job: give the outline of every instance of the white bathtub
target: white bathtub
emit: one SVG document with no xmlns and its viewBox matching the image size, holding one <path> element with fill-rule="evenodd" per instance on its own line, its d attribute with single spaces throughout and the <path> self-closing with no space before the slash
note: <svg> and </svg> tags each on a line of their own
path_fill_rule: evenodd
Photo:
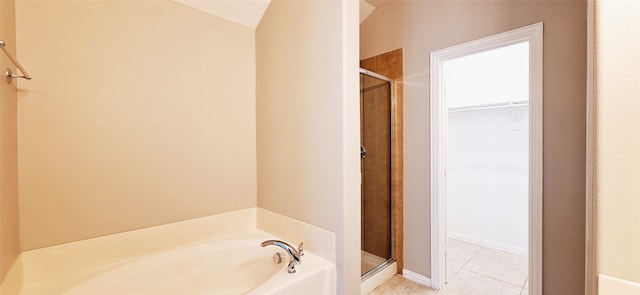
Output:
<svg viewBox="0 0 640 295">
<path fill-rule="evenodd" d="M 20 254 L 0 287 L 1 295 L 52 295 L 56 294 L 85 295 L 174 294 L 179 295 L 202 294 L 261 294 L 282 295 L 287 294 L 336 295 L 335 235 L 331 232 L 255 207 L 168 224 L 27 251 Z M 288 254 L 282 264 L 273 263 L 272 254 L 282 250 L 275 246 L 260 247 L 261 242 L 270 239 L 282 239 L 294 244 L 305 242 L 305 254 L 296 274 L 289 274 L 286 269 Z"/>
<path fill-rule="evenodd" d="M 260 247 L 261 239 L 243 239 L 207 242 L 166 251 L 133 260 L 84 282 L 63 293 L 67 295 L 148 294 L 161 295 L 168 294 L 217 294 L 221 295 L 254 294 L 333 294 L 335 269 L 331 263 L 310 253 L 305 253 L 296 274 L 289 274 L 286 269 L 289 257 L 279 248 L 274 246 Z M 286 260 L 279 264 L 274 263 L 272 257 L 275 252 L 281 252 Z"/>
</svg>

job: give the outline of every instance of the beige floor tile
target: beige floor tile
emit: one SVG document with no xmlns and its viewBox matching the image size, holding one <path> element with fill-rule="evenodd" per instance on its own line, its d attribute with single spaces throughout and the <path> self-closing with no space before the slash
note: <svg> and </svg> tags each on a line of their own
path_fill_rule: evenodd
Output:
<svg viewBox="0 0 640 295">
<path fill-rule="evenodd" d="M 512 264 L 521 266 L 528 267 L 528 257 L 524 255 L 520 255 L 507 252 L 490 248 L 484 247 L 478 252 L 477 256 L 485 256 L 493 258 L 496 262 L 504 262 Z"/>
<path fill-rule="evenodd" d="M 477 252 L 482 246 L 472 243 L 467 242 L 453 238 L 448 238 L 447 241 L 447 247 L 455 248 L 460 249 L 466 249 L 469 251 Z"/>
<path fill-rule="evenodd" d="M 448 281 L 454 278 L 457 273 L 462 269 L 462 265 L 458 265 L 447 262 L 446 267 L 446 280 Z"/>
<path fill-rule="evenodd" d="M 528 295 L 528 261 L 527 257 L 485 247 L 449 238 L 447 242 L 447 285 L 437 293 L 439 295 Z M 436 294 L 434 290 L 398 276 L 395 276 L 368 294 L 377 295 L 383 294 L 390 295 Z"/>
<path fill-rule="evenodd" d="M 447 241 L 446 271 L 446 276 L 447 280 L 452 279 L 457 272 L 475 255 L 483 248 L 479 245 L 473 244 L 450 238 Z"/>
<path fill-rule="evenodd" d="M 525 284 L 528 275 L 527 258 L 526 256 L 514 254 L 489 248 L 483 247 L 464 267 L 464 269 L 480 274 L 518 286 L 522 288 Z"/>
<path fill-rule="evenodd" d="M 510 283 L 521 288 L 523 287 L 528 275 L 528 268 L 524 266 L 515 265 L 504 261 L 500 261 L 494 257 L 488 256 L 475 255 L 464 267 L 464 269 L 496 279 L 505 282 Z"/>
<path fill-rule="evenodd" d="M 430 288 L 419 284 L 404 278 L 400 275 L 396 275 L 379 286 L 369 293 L 369 295 L 431 295 L 436 294 L 436 290 Z"/>
<path fill-rule="evenodd" d="M 441 295 L 516 295 L 520 294 L 522 288 L 520 288 L 510 284 L 462 269 L 458 273 L 445 287 L 436 294 Z"/>
</svg>

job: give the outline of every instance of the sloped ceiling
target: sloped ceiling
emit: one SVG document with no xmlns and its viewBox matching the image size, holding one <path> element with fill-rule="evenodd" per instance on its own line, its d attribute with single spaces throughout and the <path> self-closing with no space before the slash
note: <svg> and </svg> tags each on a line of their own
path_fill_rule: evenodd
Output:
<svg viewBox="0 0 640 295">
<path fill-rule="evenodd" d="M 370 13 L 377 7 L 367 1 L 364 0 L 360 0 L 360 23 L 362 23 L 370 14 Z"/>
<path fill-rule="evenodd" d="M 193 8 L 219 17 L 235 23 L 241 24 L 255 29 L 259 23 L 263 15 L 270 3 L 270 0 L 173 0 L 173 1 Z"/>
<path fill-rule="evenodd" d="M 255 29 L 258 25 L 262 17 L 269 5 L 271 0 L 171 0 L 190 7 L 219 17 L 235 23 L 241 24 Z M 366 19 L 374 9 L 390 0 L 360 0 L 360 23 Z"/>
</svg>

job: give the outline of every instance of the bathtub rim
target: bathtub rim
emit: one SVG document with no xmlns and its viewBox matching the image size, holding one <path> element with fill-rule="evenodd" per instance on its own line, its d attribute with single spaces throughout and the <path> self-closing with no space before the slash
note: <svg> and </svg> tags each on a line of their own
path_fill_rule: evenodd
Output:
<svg viewBox="0 0 640 295">
<path fill-rule="evenodd" d="M 37 249 L 21 252 L 0 287 L 1 294 L 29 294 L 20 292 L 38 284 L 47 284 L 55 280 L 81 281 L 118 266 L 130 259 L 182 246 L 214 240 L 226 239 L 243 232 L 259 231 L 296 244 L 303 241 L 307 252 L 312 253 L 329 262 L 335 267 L 335 234 L 331 232 L 261 208 L 253 207 L 244 209 L 187 220 L 169 224 L 156 226 Z M 74 259 L 87 256 L 99 259 Z M 120 251 L 103 251 L 116 248 Z M 104 256 L 104 252 L 110 255 Z"/>
</svg>

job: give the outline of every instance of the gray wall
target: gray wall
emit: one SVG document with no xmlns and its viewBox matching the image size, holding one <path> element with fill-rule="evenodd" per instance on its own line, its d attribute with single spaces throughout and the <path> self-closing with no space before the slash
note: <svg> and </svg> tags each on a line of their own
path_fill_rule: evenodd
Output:
<svg viewBox="0 0 640 295">
<path fill-rule="evenodd" d="M 404 48 L 405 89 L 404 128 L 405 148 L 405 268 L 430 278 L 429 131 L 429 52 L 539 22 L 544 22 L 544 153 L 543 282 L 544 294 L 584 294 L 585 164 L 586 30 L 586 1 L 397 1 L 380 6 L 361 25 L 361 59 L 397 48 Z"/>
</svg>

